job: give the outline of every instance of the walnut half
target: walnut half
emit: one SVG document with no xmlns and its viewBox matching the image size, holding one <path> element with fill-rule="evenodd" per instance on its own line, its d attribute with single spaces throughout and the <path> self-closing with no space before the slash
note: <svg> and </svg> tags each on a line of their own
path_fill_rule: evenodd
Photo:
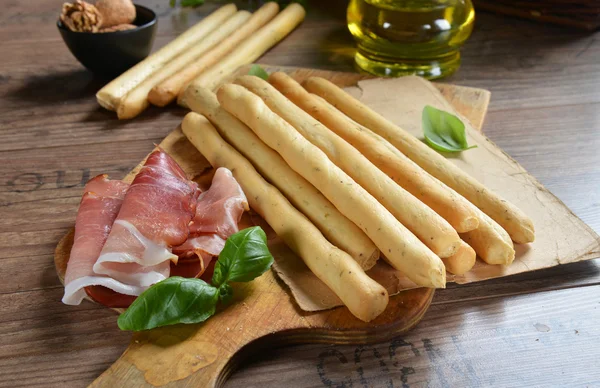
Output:
<svg viewBox="0 0 600 388">
<path fill-rule="evenodd" d="M 102 24 L 102 15 L 95 6 L 84 1 L 80 0 L 75 0 L 75 3 L 63 3 L 62 12 L 60 18 L 61 22 L 69 29 L 76 32 L 98 32 Z"/>
<path fill-rule="evenodd" d="M 135 6 L 131 0 L 99 0 L 95 2 L 95 6 L 102 16 L 102 28 L 109 28 L 120 25 L 133 23 L 136 17 L 136 10 Z"/>
</svg>

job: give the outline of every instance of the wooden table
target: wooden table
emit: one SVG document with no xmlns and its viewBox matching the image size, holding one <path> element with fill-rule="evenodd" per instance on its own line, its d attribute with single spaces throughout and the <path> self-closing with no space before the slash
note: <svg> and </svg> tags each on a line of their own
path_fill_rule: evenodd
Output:
<svg viewBox="0 0 600 388">
<path fill-rule="evenodd" d="M 108 309 L 86 302 L 77 308 L 60 303 L 63 291 L 54 271 L 52 256 L 57 241 L 73 223 L 83 184 L 99 172 L 121 177 L 182 119 L 183 108 L 151 109 L 133 121 L 119 122 L 114 114 L 98 107 L 93 94 L 105 83 L 82 68 L 69 53 L 54 25 L 62 0 L 14 1 L 3 1 L 0 23 L 0 386 L 85 386 L 110 365 L 126 347 L 131 336 L 116 329 L 116 315 Z M 600 379 L 600 260 L 595 260 L 508 278 L 463 286 L 452 286 L 436 294 L 432 307 L 418 327 L 407 335 L 387 343 L 363 347 L 311 345 L 277 349 L 255 356 L 231 378 L 227 387 L 327 386 L 332 387 L 462 386 L 557 385 L 598 386 Z M 463 67 L 448 82 L 492 90 L 492 100 L 484 131 L 569 206 L 582 219 L 600 233 L 600 36 L 481 13 L 477 17 L 475 32 L 463 51 Z M 345 1 L 328 1 L 326 7 L 313 0 L 306 22 L 295 32 L 260 60 L 264 63 L 353 71 L 353 44 L 345 25 Z M 158 37 L 154 47 L 159 47 L 216 6 L 210 3 L 194 11 L 170 9 L 167 0 L 142 0 L 160 15 Z"/>
</svg>

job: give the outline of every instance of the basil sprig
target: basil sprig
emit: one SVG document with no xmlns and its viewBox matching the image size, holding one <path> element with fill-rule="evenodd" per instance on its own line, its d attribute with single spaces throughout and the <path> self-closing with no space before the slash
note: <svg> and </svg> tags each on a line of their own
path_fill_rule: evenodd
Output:
<svg viewBox="0 0 600 388">
<path fill-rule="evenodd" d="M 176 277 L 171 277 L 153 285 L 140 295 L 118 319 L 118 325 L 121 330 L 140 331 L 173 324 L 184 323 L 188 324 L 202 322 L 214 315 L 218 301 L 226 303 L 231 299 L 233 291 L 230 282 L 248 282 L 263 274 L 270 268 L 274 260 L 268 249 L 266 234 L 260 227 L 256 226 L 241 231 L 232 235 L 228 238 L 222 251 L 216 263 L 211 285 L 200 279 Z"/>
<path fill-rule="evenodd" d="M 424 133 L 425 141 L 430 147 L 438 151 L 447 152 L 458 152 L 477 147 L 476 145 L 470 146 L 467 143 L 465 128 L 464 123 L 456 116 L 428 105 L 423 109 L 422 116 L 422 124 Z"/>
<path fill-rule="evenodd" d="M 196 7 L 204 4 L 206 0 L 180 0 L 180 5 L 183 7 Z M 171 7 L 175 7 L 176 5 L 176 1 L 178 0 L 169 0 L 169 3 Z"/>
<path fill-rule="evenodd" d="M 253 64 L 250 69 L 247 75 L 251 75 L 256 76 L 263 79 L 264 80 L 268 80 L 269 76 L 269 75 L 261 66 L 257 64 Z"/>
</svg>

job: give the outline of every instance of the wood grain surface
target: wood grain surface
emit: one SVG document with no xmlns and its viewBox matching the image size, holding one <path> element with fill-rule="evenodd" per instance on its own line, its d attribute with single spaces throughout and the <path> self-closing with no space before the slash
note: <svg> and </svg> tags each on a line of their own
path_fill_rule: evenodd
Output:
<svg viewBox="0 0 600 388">
<path fill-rule="evenodd" d="M 0 17 L 0 261 L 0 387 L 36 386 L 79 387 L 89 384 L 115 361 L 126 347 L 132 335 L 115 330 L 115 315 L 109 310 L 88 303 L 75 307 L 60 304 L 63 290 L 55 274 L 52 257 L 55 244 L 73 223 L 84 181 L 103 171 L 120 178 L 180 121 L 185 111 L 176 107 L 149 110 L 132 122 L 123 122 L 97 106 L 93 94 L 106 82 L 85 71 L 68 52 L 56 29 L 55 22 L 62 0 L 41 0 L 34 2 L 5 0 Z M 600 261 L 596 260 L 513 277 L 462 286 L 452 286 L 435 294 L 433 305 L 419 326 L 406 336 L 378 345 L 365 347 L 312 345 L 267 350 L 233 374 L 227 386 L 294 387 L 344 386 L 375 387 L 404 386 L 599 386 Z M 463 66 L 448 82 L 492 90 L 492 99 L 484 126 L 485 133 L 543 183 L 591 227 L 600 233 L 600 35 L 478 12 L 475 31 L 463 50 Z M 353 42 L 345 26 L 345 1 L 331 0 L 326 3 L 311 0 L 307 20 L 294 33 L 260 59 L 262 63 L 352 71 Z M 160 14 L 156 49 L 218 5 L 211 2 L 195 10 L 170 10 L 167 0 L 139 0 Z M 257 7 L 257 1 L 237 3 Z"/>
</svg>

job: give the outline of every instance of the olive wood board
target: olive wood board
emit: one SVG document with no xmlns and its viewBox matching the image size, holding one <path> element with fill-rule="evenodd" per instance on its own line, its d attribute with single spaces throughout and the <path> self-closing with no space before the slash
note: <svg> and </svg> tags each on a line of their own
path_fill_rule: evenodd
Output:
<svg viewBox="0 0 600 388">
<path fill-rule="evenodd" d="M 244 357 L 261 349 L 283 344 L 307 343 L 357 344 L 385 341 L 411 329 L 421 320 L 433 297 L 434 289 L 420 288 L 404 291 L 392 297 L 384 313 L 370 323 L 363 322 L 352 316 L 344 306 L 317 312 L 305 312 L 298 307 L 286 286 L 271 270 L 248 284 L 234 284 L 234 300 L 203 324 L 179 325 L 134 333 L 130 345 L 116 362 L 92 383 L 91 387 L 111 387 L 118 386 L 137 387 L 160 386 L 176 387 L 180 386 L 211 387 L 220 386 Z M 443 84 L 435 84 L 452 106 L 476 128 L 481 129 L 491 94 L 486 90 Z M 202 181 L 210 174 L 211 166 L 186 139 L 178 127 L 161 142 L 160 146 L 178 162 L 190 177 Z M 311 76 L 322 76 L 342 87 L 354 85 L 360 80 L 372 77 L 366 75 L 318 70 L 265 66 L 266 71 L 287 71 L 299 82 Z M 56 248 L 55 261 L 58 276 L 63 280 L 73 240 L 73 229 L 60 242 Z M 132 180 L 143 162 L 128 174 L 124 180 Z M 248 67 L 243 67 L 235 74 L 247 74 Z M 244 218 L 258 224 L 251 213 Z M 273 253 L 277 257 L 276 248 Z"/>
</svg>

